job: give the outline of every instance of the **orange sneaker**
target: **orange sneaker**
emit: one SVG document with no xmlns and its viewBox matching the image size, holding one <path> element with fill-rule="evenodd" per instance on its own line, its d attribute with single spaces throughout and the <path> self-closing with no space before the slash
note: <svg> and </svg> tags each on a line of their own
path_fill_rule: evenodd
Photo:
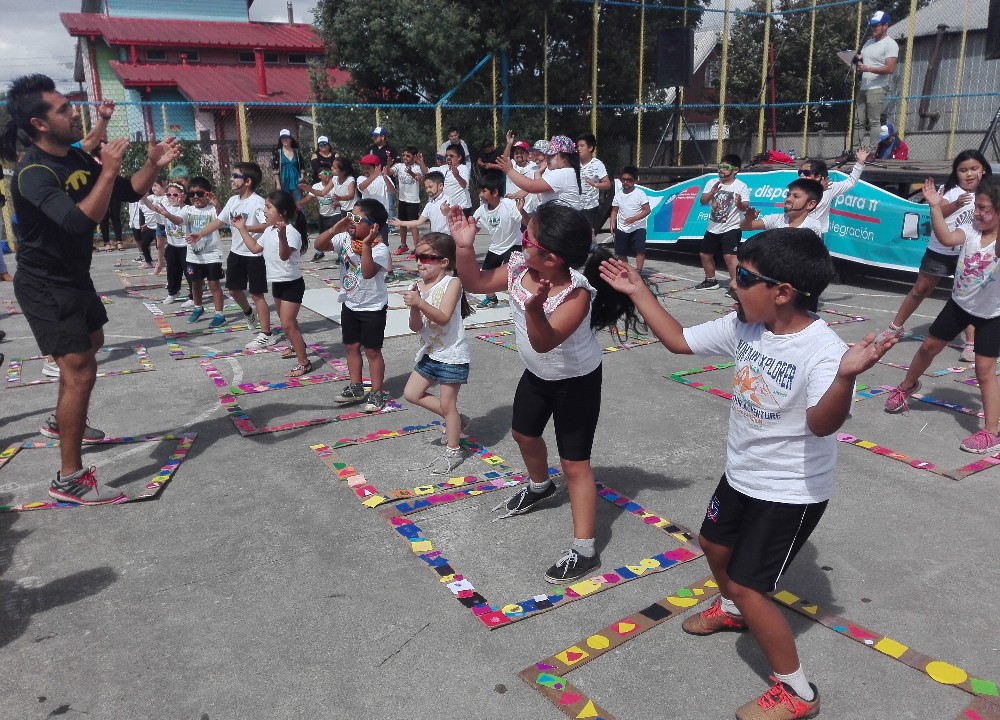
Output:
<svg viewBox="0 0 1000 720">
<path fill-rule="evenodd" d="M 747 629 L 745 619 L 740 615 L 733 615 L 726 612 L 721 608 L 721 601 L 717 599 L 706 611 L 687 617 L 682 624 L 682 629 L 689 634 L 704 636 L 723 631 L 732 631 L 741 632 Z"/>
<path fill-rule="evenodd" d="M 810 683 L 811 687 L 815 694 L 814 699 L 808 702 L 795 694 L 791 687 L 771 676 L 776 683 L 757 699 L 746 704 L 737 710 L 736 717 L 740 720 L 792 720 L 815 717 L 820 712 L 820 698 L 816 686 Z"/>
<path fill-rule="evenodd" d="M 400 256 L 409 254 L 410 251 L 407 245 L 401 245 L 397 250 L 393 252 L 393 255 Z"/>
</svg>

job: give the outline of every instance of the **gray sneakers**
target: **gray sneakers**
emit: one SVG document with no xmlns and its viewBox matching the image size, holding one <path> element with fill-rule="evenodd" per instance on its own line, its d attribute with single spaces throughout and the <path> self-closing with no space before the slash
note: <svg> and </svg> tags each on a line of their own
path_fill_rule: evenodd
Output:
<svg viewBox="0 0 1000 720">
<path fill-rule="evenodd" d="M 442 457 L 437 460 L 432 466 L 431 473 L 437 475 L 447 475 L 464 462 L 465 456 L 461 448 L 446 448 Z"/>
<path fill-rule="evenodd" d="M 380 412 L 384 409 L 391 399 L 390 394 L 383 390 L 372 391 L 368 397 L 368 401 L 365 408 L 365 412 L 373 413 Z"/>
<path fill-rule="evenodd" d="M 334 398 L 335 402 L 343 404 L 354 404 L 362 402 L 369 398 L 363 383 L 352 383 L 345 387 L 341 394 Z"/>
<path fill-rule="evenodd" d="M 60 439 L 59 427 L 53 413 L 47 419 L 40 429 L 40 433 L 44 436 L 56 440 Z M 82 439 L 82 445 L 100 443 L 107 435 L 103 432 L 86 424 Z"/>
<path fill-rule="evenodd" d="M 129 499 L 127 495 L 106 485 L 98 485 L 94 473 L 97 467 L 82 468 L 81 470 L 67 477 L 62 477 L 58 472 L 48 491 L 49 496 L 58 501 L 68 503 L 91 506 L 126 502 Z"/>
</svg>

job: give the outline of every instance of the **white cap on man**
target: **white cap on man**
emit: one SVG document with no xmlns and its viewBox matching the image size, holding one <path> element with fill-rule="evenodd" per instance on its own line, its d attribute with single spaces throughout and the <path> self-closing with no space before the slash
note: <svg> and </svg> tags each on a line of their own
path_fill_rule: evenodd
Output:
<svg viewBox="0 0 1000 720">
<path fill-rule="evenodd" d="M 889 14 L 884 11 L 876 11 L 868 22 L 870 26 L 886 24 L 891 24 L 891 20 Z"/>
</svg>

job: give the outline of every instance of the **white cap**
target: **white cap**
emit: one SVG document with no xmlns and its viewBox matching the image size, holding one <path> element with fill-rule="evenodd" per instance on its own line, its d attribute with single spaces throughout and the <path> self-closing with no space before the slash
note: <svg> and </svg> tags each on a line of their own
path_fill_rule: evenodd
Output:
<svg viewBox="0 0 1000 720">
<path fill-rule="evenodd" d="M 317 141 L 318 144 L 329 144 L 329 138 L 324 135 L 319 137 Z"/>
<path fill-rule="evenodd" d="M 882 125 L 880 128 L 880 135 L 879 140 L 882 141 L 888 139 L 891 133 L 887 125 Z"/>
<path fill-rule="evenodd" d="M 286 129 L 282 129 L 279 133 L 279 138 L 284 137 L 291 137 L 291 133 L 290 130 Z"/>
<path fill-rule="evenodd" d="M 888 13 L 880 10 L 874 13 L 868 23 L 868 25 L 873 25 L 890 24 L 891 20 Z"/>
</svg>

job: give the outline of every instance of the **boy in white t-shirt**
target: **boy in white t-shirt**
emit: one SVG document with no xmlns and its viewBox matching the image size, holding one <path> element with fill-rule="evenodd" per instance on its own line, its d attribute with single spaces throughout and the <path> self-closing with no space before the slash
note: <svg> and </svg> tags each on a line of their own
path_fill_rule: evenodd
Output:
<svg viewBox="0 0 1000 720">
<path fill-rule="evenodd" d="M 315 246 L 320 251 L 337 253 L 341 272 L 341 329 L 350 378 L 350 383 L 334 401 L 344 404 L 354 404 L 367 401 L 365 412 L 381 412 L 391 398 L 383 389 L 385 362 L 382 352 L 387 318 L 388 294 L 386 276 L 391 264 L 388 246 L 379 239 L 389 216 L 384 205 L 370 197 L 358 201 L 351 213 L 317 238 Z M 371 393 L 366 392 L 362 380 L 362 345 L 368 362 L 371 379 Z"/>
<path fill-rule="evenodd" d="M 494 269 L 508 262 L 512 252 L 521 250 L 520 235 L 521 214 L 516 202 L 501 196 L 505 183 L 504 175 L 498 171 L 491 170 L 483 173 L 479 183 L 481 203 L 473 215 L 480 231 L 485 227 L 490 232 L 491 242 L 481 267 L 483 271 Z M 487 294 L 477 308 L 488 308 L 498 306 L 499 300 L 495 294 Z"/>
<path fill-rule="evenodd" d="M 421 152 L 416 154 L 415 158 L 425 178 L 432 171 L 440 173 L 444 181 L 444 190 L 449 205 L 461 207 L 466 217 L 470 217 L 472 213 L 471 195 L 469 190 L 470 168 L 466 161 L 466 155 L 462 145 L 454 143 L 447 146 L 444 156 L 445 164 L 429 169 L 425 163 Z"/>
<path fill-rule="evenodd" d="M 823 232 L 819 220 L 811 215 L 823 197 L 823 187 L 818 181 L 799 177 L 787 186 L 787 193 L 784 200 L 784 213 L 775 213 L 761 217 L 756 209 L 748 207 L 740 224 L 741 231 L 766 230 L 788 227 L 799 227 L 810 230 L 822 238 Z"/>
<path fill-rule="evenodd" d="M 581 192 L 581 209 L 587 217 L 596 235 L 601 229 L 600 192 L 611 189 L 612 183 L 606 167 L 602 161 L 594 156 L 597 143 L 596 137 L 591 133 L 586 133 L 579 136 L 576 141 L 580 164 Z M 613 223 L 610 228 L 615 229 Z"/>
<path fill-rule="evenodd" d="M 371 198 L 381 203 L 388 214 L 390 206 L 390 194 L 395 194 L 396 188 L 390 176 L 389 166 L 383 167 L 377 155 L 370 153 L 361 158 L 360 163 L 362 174 L 357 179 L 357 189 L 362 199 Z M 383 243 L 388 244 L 389 226 L 384 222 L 379 225 Z M 406 254 L 408 249 L 404 242 L 395 252 L 396 255 Z"/>
<path fill-rule="evenodd" d="M 388 221 L 391 226 L 403 228 L 413 228 L 414 234 L 421 225 L 429 222 L 430 232 L 440 232 L 446 234 L 450 234 L 448 223 L 448 214 L 450 207 L 444 188 L 445 179 L 441 173 L 436 171 L 429 171 L 423 178 L 423 185 L 428 198 L 427 202 L 417 218 L 412 220 L 404 220 L 397 218 Z"/>
<path fill-rule="evenodd" d="M 651 211 L 648 198 L 644 192 L 635 185 L 638 178 L 638 169 L 634 166 L 625 166 L 620 175 L 621 187 L 616 191 L 612 204 L 610 219 L 610 226 L 613 230 L 616 256 L 627 261 L 627 257 L 632 256 L 636 257 L 636 269 L 641 273 L 644 265 L 647 218 Z"/>
<path fill-rule="evenodd" d="M 395 182 L 397 190 L 398 205 L 397 216 L 399 220 L 410 221 L 418 219 L 420 211 L 420 189 L 423 178 L 419 165 L 414 161 L 417 151 L 414 146 L 406 146 L 402 152 L 400 161 L 391 166 L 390 172 Z M 400 230 L 401 247 L 405 249 L 408 245 L 408 234 L 412 228 L 413 249 L 419 241 L 419 231 L 417 227 L 401 225 Z"/>
<path fill-rule="evenodd" d="M 731 278 L 735 272 L 737 250 L 743 235 L 739 228 L 742 215 L 749 207 L 750 192 L 748 186 L 737 178 L 742 161 L 738 154 L 726 154 L 718 167 L 719 179 L 710 181 L 706 184 L 700 197 L 700 204 L 710 206 L 708 229 L 701 243 L 700 258 L 706 279 L 694 289 L 717 289 L 721 286 L 715 276 L 716 269 L 715 256 L 721 251 Z"/>
<path fill-rule="evenodd" d="M 851 413 L 856 377 L 874 365 L 897 340 L 877 344 L 873 332 L 849 349 L 825 322 L 806 310 L 809 296 L 821 294 L 834 274 L 829 252 L 816 234 L 795 227 L 762 232 L 740 247 L 736 274 L 738 312 L 686 329 L 657 302 L 637 271 L 618 259 L 601 263 L 601 277 L 615 289 L 630 296 L 651 330 L 669 351 L 680 354 L 717 355 L 736 358 L 725 471 L 709 503 L 698 540 L 707 558 L 721 595 L 708 610 L 688 617 L 681 627 L 694 636 L 749 629 L 773 670 L 775 686 L 737 710 L 736 718 L 806 718 L 819 713 L 819 692 L 804 674 L 787 620 L 769 595 L 822 517 L 832 492 L 837 449 L 836 432 Z M 788 712 L 760 714 L 768 706 Z M 721 708 L 711 708 L 707 714 L 722 716 Z"/>
<path fill-rule="evenodd" d="M 525 140 L 515 141 L 513 132 L 508 130 L 506 137 L 507 142 L 504 155 L 512 160 L 513 167 L 524 177 L 534 179 L 539 166 L 529 159 L 529 154 L 534 152 Z M 539 203 L 537 194 L 529 193 L 519 189 L 514 192 L 508 192 L 504 197 L 514 200 L 523 200 L 523 213 L 529 215 L 534 212 Z M 521 222 L 521 232 L 525 230 L 525 224 Z M 543 141 L 547 147 L 547 141 Z"/>
</svg>

